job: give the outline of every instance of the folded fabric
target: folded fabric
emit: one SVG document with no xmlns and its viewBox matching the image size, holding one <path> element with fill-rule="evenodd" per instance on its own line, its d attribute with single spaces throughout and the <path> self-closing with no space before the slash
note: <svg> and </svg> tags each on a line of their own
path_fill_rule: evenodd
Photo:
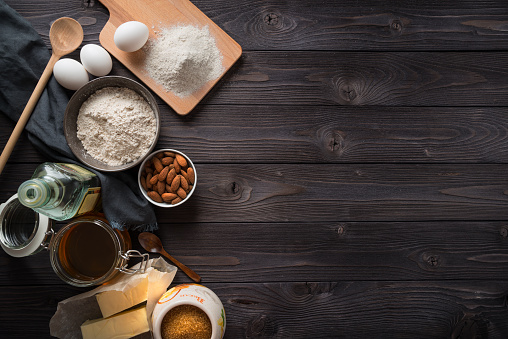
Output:
<svg viewBox="0 0 508 339">
<path fill-rule="evenodd" d="M 102 206 L 105 216 L 114 228 L 144 231 L 152 231 L 158 228 L 155 214 L 152 206 L 143 196 L 138 186 L 134 169 L 129 171 L 114 173 L 103 173 L 87 167 L 80 163 L 75 157 L 68 146 L 63 132 L 63 118 L 68 101 L 72 93 L 62 88 L 52 76 L 37 104 L 25 128 L 28 133 L 29 139 L 38 150 L 52 161 L 74 163 L 83 166 L 97 174 L 101 180 L 102 194 Z M 20 116 L 50 57 L 50 53 L 44 42 L 30 24 L 4 2 L 0 0 L 0 112 L 16 122 Z M 15 150 L 11 158 L 16 156 Z"/>
</svg>

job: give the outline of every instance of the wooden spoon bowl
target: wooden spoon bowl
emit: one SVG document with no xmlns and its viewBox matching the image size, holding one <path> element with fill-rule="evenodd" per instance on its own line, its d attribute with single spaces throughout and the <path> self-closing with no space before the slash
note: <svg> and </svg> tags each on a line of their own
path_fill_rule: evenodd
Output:
<svg viewBox="0 0 508 339">
<path fill-rule="evenodd" d="M 52 54 L 60 57 L 70 53 L 77 49 L 83 41 L 84 35 L 81 25 L 74 19 L 65 17 L 55 20 L 51 27 L 49 35 L 52 48 Z"/>
</svg>

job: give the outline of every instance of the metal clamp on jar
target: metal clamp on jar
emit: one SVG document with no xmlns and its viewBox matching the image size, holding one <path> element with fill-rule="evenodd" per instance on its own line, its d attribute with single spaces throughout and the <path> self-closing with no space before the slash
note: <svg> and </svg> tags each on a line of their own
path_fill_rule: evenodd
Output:
<svg viewBox="0 0 508 339">
<path fill-rule="evenodd" d="M 128 274 L 143 273 L 147 267 L 149 255 L 131 249 L 131 240 L 128 232 L 112 228 L 106 219 L 96 216 L 87 216 L 74 219 L 64 226 L 55 234 L 52 227 L 52 220 L 21 204 L 15 195 L 6 202 L 0 205 L 0 245 L 6 253 L 14 257 L 25 257 L 39 252 L 43 249 L 49 250 L 51 265 L 58 276 L 64 281 L 75 286 L 83 287 L 101 284 L 110 280 L 120 272 Z M 131 258 L 141 258 L 141 264 L 139 269 L 135 270 L 126 268 Z"/>
</svg>

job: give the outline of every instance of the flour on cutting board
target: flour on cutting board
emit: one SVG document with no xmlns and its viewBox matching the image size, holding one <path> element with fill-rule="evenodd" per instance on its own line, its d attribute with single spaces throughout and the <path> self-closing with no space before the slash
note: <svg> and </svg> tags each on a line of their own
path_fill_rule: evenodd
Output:
<svg viewBox="0 0 508 339">
<path fill-rule="evenodd" d="M 222 63 L 223 57 L 207 27 L 200 28 L 190 25 L 180 25 L 161 29 L 157 34 L 157 38 L 148 42 L 144 49 L 146 54 L 145 67 L 148 75 L 164 87 L 166 91 L 172 92 L 180 98 L 186 97 L 198 90 L 209 81 L 214 80 L 221 76 L 224 70 Z"/>
</svg>

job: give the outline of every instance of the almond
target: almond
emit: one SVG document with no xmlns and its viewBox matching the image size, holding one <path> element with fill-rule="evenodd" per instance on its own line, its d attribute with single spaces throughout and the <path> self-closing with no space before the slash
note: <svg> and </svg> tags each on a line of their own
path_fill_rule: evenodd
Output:
<svg viewBox="0 0 508 339">
<path fill-rule="evenodd" d="M 180 173 L 181 167 L 176 158 L 175 159 L 173 163 L 176 173 Z"/>
<path fill-rule="evenodd" d="M 183 199 L 185 199 L 187 195 L 185 191 L 181 186 L 179 189 L 178 187 L 177 194 L 177 195 Z"/>
<path fill-rule="evenodd" d="M 182 188 L 186 191 L 189 187 L 188 181 L 187 181 L 183 175 L 181 175 L 181 179 L 180 184 L 181 188 Z M 184 173 L 183 171 L 182 173 Z"/>
<path fill-rule="evenodd" d="M 146 176 L 141 176 L 140 181 L 141 184 L 144 190 L 147 191 L 146 178 Z"/>
<path fill-rule="evenodd" d="M 188 179 L 188 175 L 186 171 L 186 170 L 181 169 L 180 174 L 188 181 L 186 182 L 190 181 Z"/>
<path fill-rule="evenodd" d="M 173 152 L 168 151 L 164 151 L 164 152 L 163 154 L 167 157 L 173 157 L 173 158 L 175 157 L 175 153 Z"/>
<path fill-rule="evenodd" d="M 171 193 L 165 193 L 161 195 L 162 199 L 166 202 L 169 203 L 174 200 L 174 199 L 178 197 L 177 194 Z"/>
<path fill-rule="evenodd" d="M 154 175 L 150 180 L 149 182 L 151 185 L 155 185 L 158 181 L 158 175 Z"/>
<path fill-rule="evenodd" d="M 155 156 L 156 158 L 161 159 L 163 156 L 164 158 L 164 153 L 160 152 L 162 153 L 157 153 Z"/>
<path fill-rule="evenodd" d="M 152 173 L 148 173 L 146 177 L 145 182 L 145 183 L 147 187 L 150 183 L 150 181 L 152 177 Z"/>
<path fill-rule="evenodd" d="M 156 202 L 162 203 L 163 201 L 161 197 L 157 192 L 153 191 L 149 191 L 147 194 L 150 198 Z"/>
<path fill-rule="evenodd" d="M 165 166 L 167 167 L 164 167 L 162 171 L 159 173 L 158 178 L 159 181 L 163 181 L 166 180 L 169 170 L 169 166 Z"/>
<path fill-rule="evenodd" d="M 182 167 L 186 167 L 187 165 L 187 161 L 182 155 L 178 154 L 176 154 L 175 158 L 180 165 Z"/>
<path fill-rule="evenodd" d="M 172 181 L 173 181 L 177 174 L 176 175 L 176 171 L 173 167 L 169 172 L 166 179 L 166 182 L 171 185 Z"/>
<path fill-rule="evenodd" d="M 166 185 L 164 181 L 158 181 L 157 184 L 157 191 L 161 196 L 164 192 L 165 194 L 166 189 Z"/>
<path fill-rule="evenodd" d="M 182 201 L 183 199 L 179 197 L 175 198 L 171 203 L 172 205 L 173 203 L 173 205 L 178 203 Z"/>
<path fill-rule="evenodd" d="M 192 167 L 189 167 L 187 171 L 188 179 L 188 181 L 192 184 L 194 184 L 195 180 L 195 173 Z"/>
<path fill-rule="evenodd" d="M 177 175 L 173 180 L 171 184 L 171 190 L 174 192 L 176 192 L 178 189 L 180 185 L 181 177 L 180 175 Z"/>
<path fill-rule="evenodd" d="M 173 163 L 174 159 L 175 158 L 169 157 L 165 157 L 161 159 L 161 161 L 162 165 L 167 166 Z"/>
<path fill-rule="evenodd" d="M 156 171 L 161 172 L 163 168 L 163 166 L 159 158 L 155 157 L 153 159 L 153 164 L 156 170 Z"/>
<path fill-rule="evenodd" d="M 172 191 L 171 186 L 167 184 L 166 185 L 166 192 L 170 193 L 174 193 L 176 192 Z"/>
</svg>

